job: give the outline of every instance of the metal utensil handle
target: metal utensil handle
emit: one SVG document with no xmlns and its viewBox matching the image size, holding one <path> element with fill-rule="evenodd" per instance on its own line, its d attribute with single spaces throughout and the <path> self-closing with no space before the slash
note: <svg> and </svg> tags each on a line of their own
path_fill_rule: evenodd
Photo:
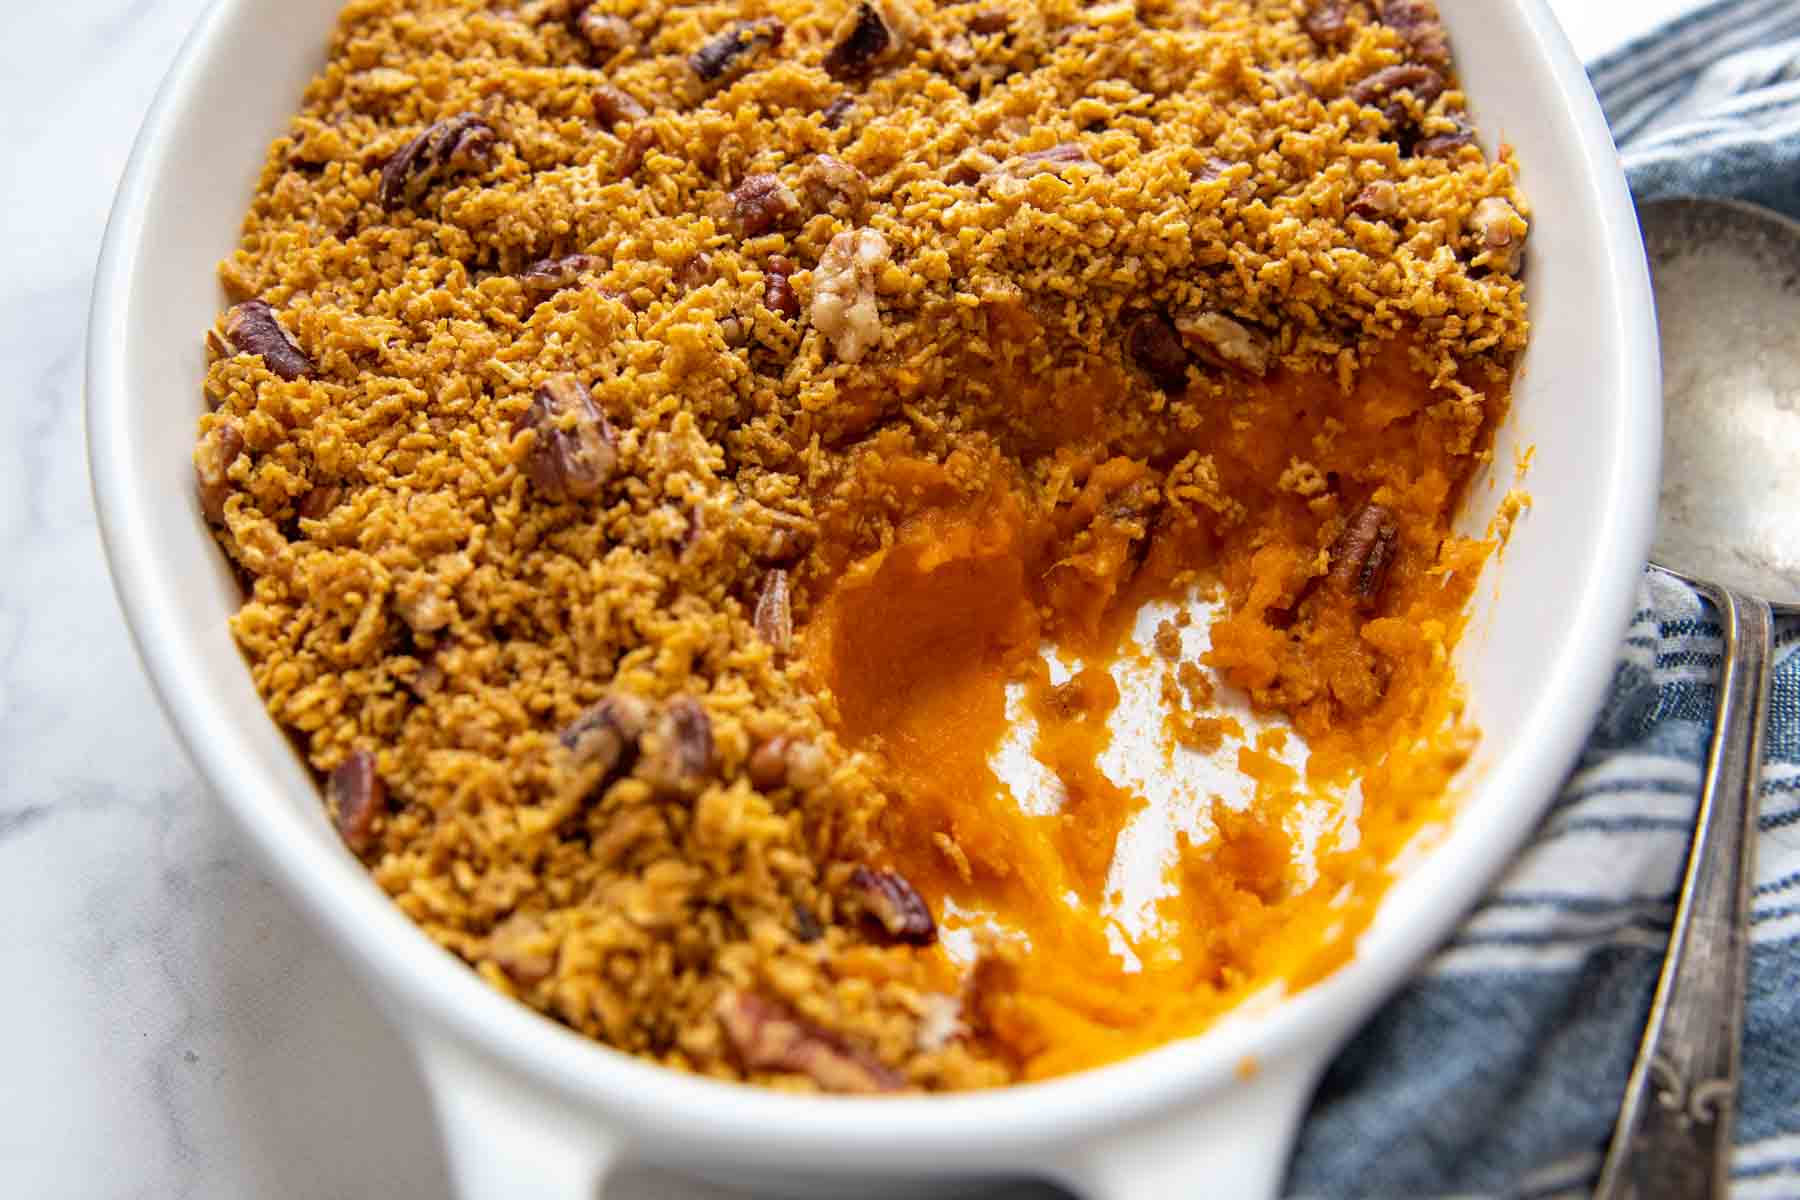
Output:
<svg viewBox="0 0 1800 1200">
<path fill-rule="evenodd" d="M 1595 1195 L 1596 1200 L 1724 1200 L 1727 1194 L 1748 961 L 1748 923 L 1765 726 L 1769 701 L 1773 613 L 1766 602 L 1708 586 L 1723 621 L 1724 651 L 1716 720 L 1694 837 L 1662 974 Z"/>
</svg>

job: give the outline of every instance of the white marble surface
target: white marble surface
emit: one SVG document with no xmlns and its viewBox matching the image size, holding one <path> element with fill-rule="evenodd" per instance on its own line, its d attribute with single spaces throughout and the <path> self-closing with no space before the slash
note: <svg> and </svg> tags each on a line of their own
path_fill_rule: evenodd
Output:
<svg viewBox="0 0 1800 1200">
<path fill-rule="evenodd" d="M 80 409 L 83 333 L 93 264 L 113 191 L 156 83 L 206 0 L 9 0 L 0 49 L 0 207 L 8 227 L 0 252 L 0 604 L 0 1004 L 0 1195 L 15 1197 L 269 1198 L 444 1197 L 448 1190 L 418 1077 L 359 985 L 265 880 L 183 757 L 148 690 L 122 626 L 99 550 L 84 466 Z M 1691 0 L 1556 0 L 1581 51 L 1589 56 L 1616 44 Z M 646 1176 L 617 1189 L 633 1200 L 715 1198 L 719 1192 Z"/>
</svg>

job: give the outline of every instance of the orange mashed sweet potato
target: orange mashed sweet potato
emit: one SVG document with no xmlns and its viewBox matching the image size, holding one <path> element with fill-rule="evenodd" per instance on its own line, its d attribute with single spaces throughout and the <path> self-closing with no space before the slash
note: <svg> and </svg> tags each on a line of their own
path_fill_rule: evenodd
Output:
<svg viewBox="0 0 1800 1200">
<path fill-rule="evenodd" d="M 1451 453 L 1422 414 L 1433 396 L 1396 346 L 1344 390 L 1335 379 L 1285 373 L 1245 385 L 1228 419 L 1204 420 L 1158 453 L 1167 462 L 1206 446 L 1222 494 L 1240 498 L 1253 516 L 1223 533 L 1165 507 L 1148 525 L 1141 517 L 1163 473 L 1068 437 L 1068 409 L 1045 408 L 1051 424 L 1026 434 L 1082 481 L 1072 503 L 1056 506 L 1004 458 L 979 465 L 992 480 L 976 497 L 947 503 L 950 469 L 886 445 L 859 465 L 864 483 L 901 513 L 891 544 L 850 564 L 826 587 L 802 633 L 807 665 L 835 701 L 838 729 L 879 764 L 878 777 L 895 799 L 879 828 L 884 863 L 913 882 L 935 912 L 958 912 L 984 931 L 975 997 L 985 1026 L 1029 1077 L 1058 1074 L 1123 1057 L 1197 1029 L 1271 982 L 1304 987 L 1348 958 L 1389 882 L 1387 863 L 1427 822 L 1444 817 L 1448 784 L 1471 746 L 1449 660 L 1475 578 L 1492 545 L 1449 532 L 1469 458 Z M 1227 597 L 1203 665 L 1259 707 L 1287 714 L 1312 751 L 1303 776 L 1270 751 L 1285 740 L 1278 729 L 1235 751 L 1255 798 L 1245 811 L 1209 800 L 1217 839 L 1182 846 L 1155 935 L 1133 943 L 1130 966 L 1114 948 L 1102 902 L 1120 831 L 1145 802 L 1100 768 L 1120 690 L 1107 667 L 1133 650 L 1126 634 L 1141 605 L 1155 598 L 1182 599 L 1197 581 L 1218 582 Z M 1329 557 L 1322 533 L 1346 517 L 1344 497 L 1360 495 L 1394 513 L 1400 533 L 1375 617 L 1351 595 L 1309 585 Z M 1363 798 L 1357 847 L 1326 850 L 1311 881 L 1297 879 L 1286 819 L 1310 788 L 1340 788 L 1360 779 Z M 1031 752 L 1062 786 L 1061 806 L 1051 814 L 1025 810 L 991 765 L 1010 728 L 1007 687 L 1022 684 L 1038 728 Z M 1084 664 L 1067 683 L 1053 687 L 1040 650 L 1048 642 Z M 1331 498 L 1290 483 L 1288 464 L 1301 460 L 1337 483 Z M 1504 387 L 1486 389 L 1488 425 L 1505 410 Z"/>
</svg>

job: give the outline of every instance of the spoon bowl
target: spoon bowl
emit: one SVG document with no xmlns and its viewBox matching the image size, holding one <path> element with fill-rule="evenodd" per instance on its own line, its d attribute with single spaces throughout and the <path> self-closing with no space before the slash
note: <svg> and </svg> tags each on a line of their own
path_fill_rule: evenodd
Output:
<svg viewBox="0 0 1800 1200">
<path fill-rule="evenodd" d="M 1659 519 L 1651 556 L 1657 565 L 1694 582 L 1712 583 L 1786 607 L 1800 607 L 1800 418 L 1800 224 L 1759 207 L 1731 202 L 1682 198 L 1648 203 L 1639 211 L 1655 284 L 1664 363 L 1664 454 Z"/>
</svg>

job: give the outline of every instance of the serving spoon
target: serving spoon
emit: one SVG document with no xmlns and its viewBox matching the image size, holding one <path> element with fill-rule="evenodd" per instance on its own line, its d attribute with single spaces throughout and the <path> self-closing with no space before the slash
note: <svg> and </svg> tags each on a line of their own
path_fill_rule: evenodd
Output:
<svg viewBox="0 0 1800 1200">
<path fill-rule="evenodd" d="M 1651 564 L 1690 583 L 1710 599 L 1720 614 L 1724 649 L 1715 723 L 1693 841 L 1661 977 L 1595 1195 L 1597 1200 L 1689 1200 L 1727 1196 L 1745 999 L 1750 906 L 1764 733 L 1769 703 L 1773 612 L 1800 608 L 1800 225 L 1758 207 L 1732 202 L 1674 198 L 1640 206 L 1640 219 L 1654 280 L 1662 344 L 1665 426 L 1660 511 Z"/>
</svg>

